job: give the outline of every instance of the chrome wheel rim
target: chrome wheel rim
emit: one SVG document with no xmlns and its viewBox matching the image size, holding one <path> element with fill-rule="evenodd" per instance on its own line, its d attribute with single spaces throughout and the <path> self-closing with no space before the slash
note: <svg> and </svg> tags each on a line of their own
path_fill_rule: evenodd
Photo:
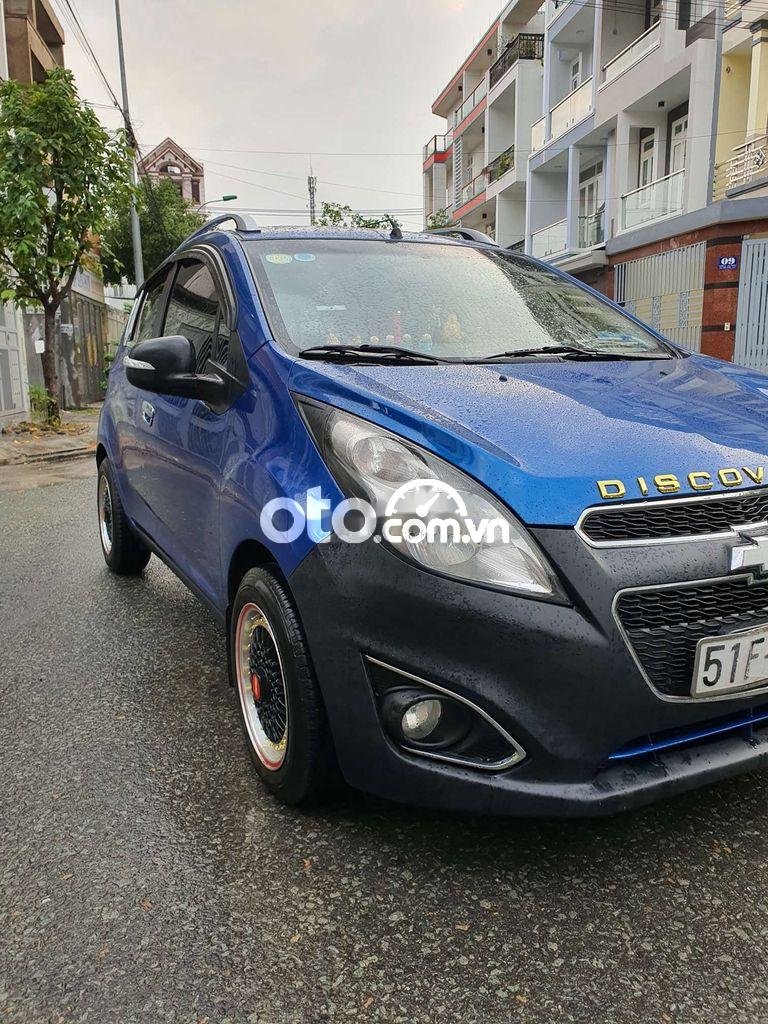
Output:
<svg viewBox="0 0 768 1024">
<path fill-rule="evenodd" d="M 247 603 L 240 612 L 236 628 L 236 668 L 239 698 L 248 737 L 261 763 L 270 771 L 277 771 L 285 760 L 288 736 L 288 707 L 283 667 L 275 635 L 263 610 L 255 603 Z"/>
<path fill-rule="evenodd" d="M 105 554 L 109 555 L 112 549 L 113 541 L 113 509 L 110 485 L 106 475 L 102 473 L 99 478 L 98 491 L 98 506 L 99 526 L 101 542 Z"/>
</svg>

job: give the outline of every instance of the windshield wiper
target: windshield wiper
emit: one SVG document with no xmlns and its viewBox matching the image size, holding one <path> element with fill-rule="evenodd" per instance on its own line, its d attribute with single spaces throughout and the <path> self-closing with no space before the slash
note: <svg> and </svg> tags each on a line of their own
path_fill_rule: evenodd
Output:
<svg viewBox="0 0 768 1024">
<path fill-rule="evenodd" d="M 377 357 L 382 361 L 420 362 L 430 364 L 448 363 L 458 361 L 453 359 L 437 357 L 429 354 L 398 346 L 378 345 L 365 343 L 361 345 L 327 344 L 313 346 L 298 353 L 300 358 L 317 360 L 334 359 L 341 361 L 371 361 Z"/>
<path fill-rule="evenodd" d="M 657 353 L 638 354 L 619 352 L 605 352 L 573 346 L 566 345 L 562 346 L 545 346 L 503 351 L 474 361 L 485 363 L 499 362 L 510 359 L 541 355 L 558 355 L 565 359 L 584 360 L 635 360 L 664 359 L 673 358 L 669 355 L 661 352 Z"/>
</svg>

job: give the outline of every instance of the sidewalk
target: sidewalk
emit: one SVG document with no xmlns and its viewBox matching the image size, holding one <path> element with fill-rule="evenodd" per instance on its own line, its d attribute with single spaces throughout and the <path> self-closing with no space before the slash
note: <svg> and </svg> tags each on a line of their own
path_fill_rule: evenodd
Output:
<svg viewBox="0 0 768 1024">
<path fill-rule="evenodd" d="M 48 461 L 90 454 L 95 451 L 97 423 L 101 404 L 94 404 L 84 409 L 62 412 L 62 432 L 50 432 L 35 428 L 28 432 L 15 433 L 13 427 L 7 427 L 0 435 L 0 467 L 9 465 Z"/>
</svg>

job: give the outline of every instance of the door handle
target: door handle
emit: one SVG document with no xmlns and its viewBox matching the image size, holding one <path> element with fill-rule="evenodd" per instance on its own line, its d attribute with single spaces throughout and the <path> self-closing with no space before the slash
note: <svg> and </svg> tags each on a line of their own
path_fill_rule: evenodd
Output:
<svg viewBox="0 0 768 1024">
<path fill-rule="evenodd" d="M 142 418 L 147 426 L 152 426 L 155 413 L 155 409 L 153 405 L 146 401 L 142 401 Z"/>
</svg>

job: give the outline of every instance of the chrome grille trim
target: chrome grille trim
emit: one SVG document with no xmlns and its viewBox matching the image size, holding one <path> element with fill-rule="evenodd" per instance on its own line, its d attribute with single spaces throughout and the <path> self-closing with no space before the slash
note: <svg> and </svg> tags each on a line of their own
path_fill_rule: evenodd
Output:
<svg viewBox="0 0 768 1024">
<path fill-rule="evenodd" d="M 589 517 L 597 513 L 606 514 L 628 510 L 636 511 L 645 508 L 679 507 L 685 505 L 719 501 L 743 499 L 747 496 L 762 492 L 768 497 L 768 487 L 755 487 L 726 492 L 720 492 L 673 498 L 660 498 L 612 504 L 591 505 L 583 510 L 575 526 L 576 533 L 585 544 L 594 548 L 644 547 L 675 543 L 689 543 L 722 539 L 737 539 L 739 529 L 761 525 L 768 525 L 765 519 L 754 521 L 734 522 L 727 531 L 678 535 L 664 538 L 631 538 L 624 540 L 595 540 L 588 535 L 584 526 Z"/>
</svg>

